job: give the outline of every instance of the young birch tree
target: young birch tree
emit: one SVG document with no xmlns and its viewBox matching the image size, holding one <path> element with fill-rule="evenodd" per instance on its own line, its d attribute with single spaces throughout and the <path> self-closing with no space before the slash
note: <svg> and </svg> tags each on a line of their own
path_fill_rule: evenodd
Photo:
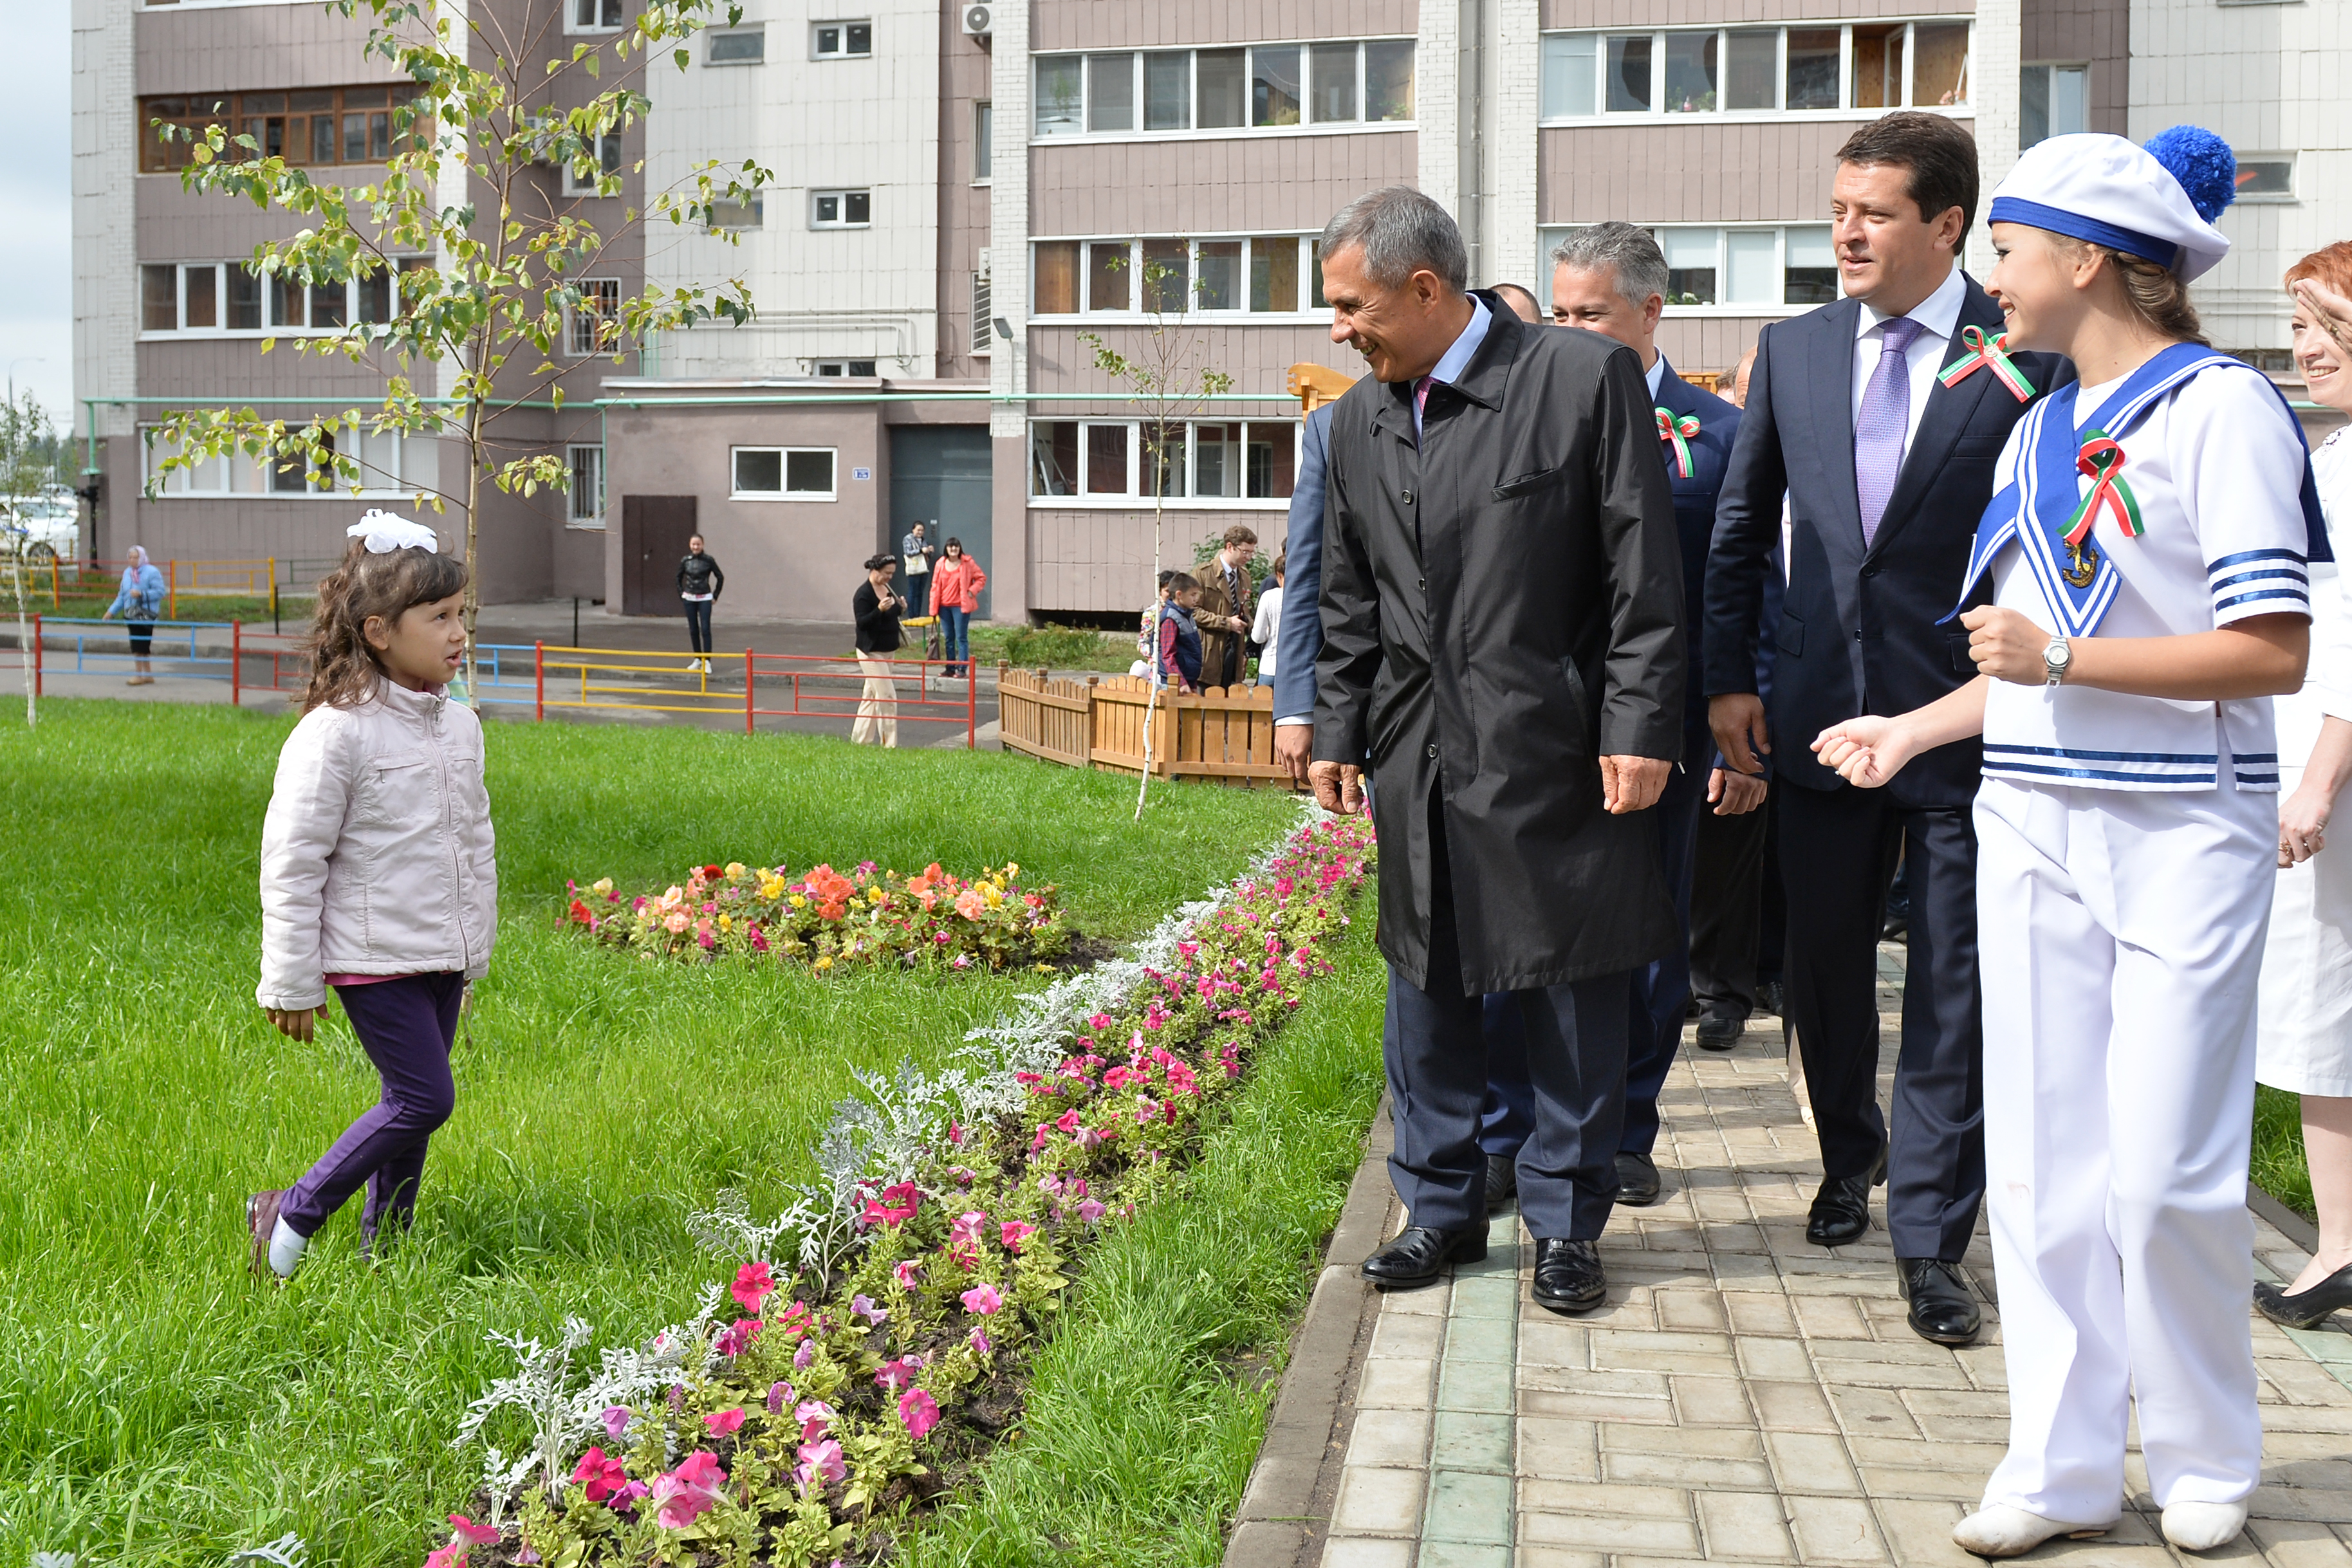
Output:
<svg viewBox="0 0 2352 1568">
<path fill-rule="evenodd" d="M 170 471 L 238 454 L 278 468 L 298 465 L 319 484 L 361 489 L 362 467 L 338 435 L 438 436 L 464 458 L 463 480 L 415 488 L 415 504 L 464 516 L 467 699 L 476 692 L 473 637 L 479 601 L 479 517 L 485 480 L 507 495 L 569 488 L 565 458 L 541 445 L 509 456 L 491 428 L 501 408 L 542 400 L 559 411 L 565 397 L 559 355 L 568 321 L 587 311 L 598 351 L 615 360 L 656 333 L 717 319 L 742 325 L 754 316 L 747 286 L 646 287 L 613 305 L 584 294 L 581 281 L 619 235 L 657 221 L 709 226 L 733 243 L 718 205 L 751 203 L 772 176 L 754 162 L 703 161 L 606 232 L 587 222 L 579 201 L 551 201 L 530 174 L 533 165 L 570 171 L 572 189 L 606 199 L 623 194 L 623 172 L 604 165 L 602 141 L 639 122 L 652 109 L 641 76 L 664 53 L 683 72 L 692 36 L 710 23 L 740 21 L 742 6 L 729 0 L 649 0 L 622 32 L 546 52 L 561 7 L 533 5 L 527 30 L 511 34 L 495 6 L 450 7 L 433 0 L 327 0 L 328 10 L 369 22 L 364 54 L 391 63 L 415 85 L 413 99 L 393 111 L 393 150 L 381 180 L 350 186 L 315 179 L 233 126 L 154 123 L 158 136 L 187 144 L 184 189 L 233 195 L 298 216 L 306 225 L 289 238 L 258 246 L 247 266 L 267 282 L 305 286 L 389 277 L 382 318 L 297 340 L 299 351 L 341 356 L 387 375 L 381 405 L 295 421 L 265 417 L 250 407 L 178 411 L 162 423 L 154 437 L 171 449 L 149 491 Z M 602 80 L 608 50 L 623 78 L 569 109 L 552 101 L 569 85 Z M 447 396 L 432 384 L 448 369 Z"/>
<path fill-rule="evenodd" d="M 1080 333 L 1078 340 L 1093 350 L 1095 367 L 1124 388 L 1145 413 L 1141 441 L 1141 473 L 1152 501 L 1153 578 L 1156 591 L 1164 554 L 1165 504 L 1171 484 L 1182 494 L 1186 419 L 1206 410 L 1210 397 L 1229 392 L 1234 383 L 1230 374 L 1193 363 L 1204 329 L 1195 325 L 1188 295 L 1189 266 L 1181 261 L 1173 267 L 1147 254 L 1141 271 L 1141 307 L 1150 323 L 1139 352 L 1131 356 L 1113 349 L 1094 332 Z M 1155 618 L 1150 639 L 1151 674 L 1143 728 L 1144 756 L 1135 816 L 1139 821 L 1146 802 L 1153 757 L 1153 722 L 1161 682 L 1158 664 L 1158 625 Z"/>
<path fill-rule="evenodd" d="M 53 472 L 53 436 L 47 412 L 29 390 L 19 398 L 13 395 L 0 406 L 0 495 L 18 503 L 38 497 Z M 26 574 L 33 569 L 35 542 L 24 519 L 12 512 L 0 521 L 5 526 L 5 562 L 15 602 L 17 643 L 24 680 L 27 728 L 35 727 L 37 721 L 34 648 L 26 605 Z"/>
</svg>

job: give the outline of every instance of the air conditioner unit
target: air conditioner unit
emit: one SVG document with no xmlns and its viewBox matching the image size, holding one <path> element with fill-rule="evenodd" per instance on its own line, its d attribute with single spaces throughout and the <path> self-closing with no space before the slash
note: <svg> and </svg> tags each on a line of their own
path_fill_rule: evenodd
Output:
<svg viewBox="0 0 2352 1568">
<path fill-rule="evenodd" d="M 966 4 L 962 8 L 962 31 L 967 37 L 990 37 L 992 33 L 992 5 L 986 4 Z"/>
</svg>

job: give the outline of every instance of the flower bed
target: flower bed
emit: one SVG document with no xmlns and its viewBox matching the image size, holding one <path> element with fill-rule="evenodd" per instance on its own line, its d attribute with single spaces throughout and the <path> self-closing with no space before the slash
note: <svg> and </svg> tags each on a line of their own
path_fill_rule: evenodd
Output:
<svg viewBox="0 0 2352 1568">
<path fill-rule="evenodd" d="M 502 1335 L 520 1365 L 474 1404 L 458 1441 L 478 1440 L 511 1407 L 524 1416 L 530 1446 L 516 1458 L 488 1449 L 478 1522 L 460 1515 L 430 1568 L 542 1563 L 559 1568 L 640 1562 L 799 1565 L 877 1560 L 913 1513 L 943 1491 L 1017 1422 L 1027 1347 L 1049 1327 L 1092 1237 L 1172 1193 L 1218 1106 L 1328 961 L 1372 862 L 1370 829 L 1361 818 L 1315 822 L 1219 896 L 1178 912 L 1128 957 L 1055 982 L 1015 1019 L 973 1034 L 970 1068 L 866 1082 L 870 1099 L 848 1101 L 818 1147 L 819 1178 L 777 1219 L 757 1224 L 735 1194 L 695 1219 L 696 1233 L 733 1266 L 692 1319 L 638 1347 L 604 1350 L 599 1369 L 576 1387 L 570 1363 L 593 1332 L 575 1318 L 554 1346 Z"/>
<path fill-rule="evenodd" d="M 794 879 L 783 867 L 698 866 L 663 893 L 625 898 L 606 877 L 584 888 L 568 882 L 565 921 L 598 940 L 652 957 L 703 962 L 730 958 L 804 963 L 822 972 L 846 965 L 935 964 L 956 969 L 1049 963 L 1070 953 L 1073 937 L 1054 883 L 1024 887 L 1017 863 L 988 870 L 967 881 L 933 865 L 908 877 L 866 862 L 846 874 L 823 863 Z"/>
</svg>

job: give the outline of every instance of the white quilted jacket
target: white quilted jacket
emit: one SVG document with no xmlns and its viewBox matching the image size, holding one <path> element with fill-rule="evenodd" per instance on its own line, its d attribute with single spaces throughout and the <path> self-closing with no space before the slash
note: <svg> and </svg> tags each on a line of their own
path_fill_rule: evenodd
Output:
<svg viewBox="0 0 2352 1568">
<path fill-rule="evenodd" d="M 495 935 L 497 883 L 493 835 L 483 777 L 483 734 L 478 716 L 462 705 L 383 681 L 375 698 L 352 708 L 320 707 L 302 716 L 282 749 L 264 829 L 259 867 L 263 933 L 258 1002 L 267 1009 L 295 1009 L 323 1005 L 326 974 L 399 975 L 461 970 L 469 979 L 485 974 Z"/>
</svg>

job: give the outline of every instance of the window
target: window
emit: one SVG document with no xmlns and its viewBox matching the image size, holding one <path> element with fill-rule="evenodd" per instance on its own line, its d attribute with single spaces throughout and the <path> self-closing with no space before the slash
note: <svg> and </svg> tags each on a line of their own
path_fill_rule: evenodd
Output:
<svg viewBox="0 0 2352 1568">
<path fill-rule="evenodd" d="M 971 276 L 971 353 L 975 356 L 986 356 L 992 353 L 993 346 L 992 286 L 989 274 L 975 272 Z"/>
<path fill-rule="evenodd" d="M 1189 240 L 1171 238 L 1038 241 L 1033 247 L 1033 314 L 1037 316 L 1200 311 L 1291 315 L 1322 307 L 1319 273 L 1312 260 L 1314 239 L 1293 235 Z M 1315 276 L 1313 298 L 1300 300 L 1302 266 Z"/>
<path fill-rule="evenodd" d="M 2293 154 L 2251 152 L 2237 153 L 2236 192 L 2239 199 L 2268 199 L 2273 201 L 2288 201 L 2294 198 L 2294 158 Z"/>
<path fill-rule="evenodd" d="M 1029 493 L 1034 497 L 1129 499 L 1159 492 L 1170 499 L 1219 503 L 1237 501 L 1286 502 L 1296 480 L 1298 422 L 1190 422 L 1163 425 L 1138 421 L 1041 420 L 1031 422 Z"/>
<path fill-rule="evenodd" d="M 826 448 L 736 447 L 731 449 L 732 499 L 770 499 L 835 500 L 835 449 Z"/>
<path fill-rule="evenodd" d="M 973 104 L 973 183 L 990 182 L 992 178 L 992 102 L 982 100 Z"/>
<path fill-rule="evenodd" d="M 713 231 L 758 229 L 763 226 L 764 197 L 756 193 L 744 200 L 715 198 L 710 204 L 707 227 Z"/>
<path fill-rule="evenodd" d="M 600 444 L 572 444 L 568 449 L 570 486 L 567 502 L 567 526 L 601 528 L 604 523 L 604 448 Z"/>
<path fill-rule="evenodd" d="M 338 330 L 351 323 L 383 323 L 394 319 L 396 302 L 394 274 L 381 270 L 367 277 L 309 284 L 278 277 L 262 277 L 239 262 L 146 263 L 140 269 L 142 333 L 213 336 Z M 400 272 L 433 267 L 429 258 L 409 257 L 398 261 Z"/>
<path fill-rule="evenodd" d="M 875 377 L 877 372 L 877 361 L 870 359 L 863 360 L 824 360 L 813 361 L 814 372 L 820 377 Z"/>
<path fill-rule="evenodd" d="M 566 196 L 594 196 L 600 194 L 602 178 L 619 176 L 622 169 L 621 133 L 616 131 L 596 135 L 591 147 L 583 150 L 593 155 L 593 169 L 584 172 L 580 162 L 566 162 L 563 172 L 563 192 Z"/>
<path fill-rule="evenodd" d="M 593 32 L 616 30 L 623 26 L 624 0 L 566 0 L 566 28 L 572 32 Z"/>
<path fill-rule="evenodd" d="M 1783 27 L 1751 27 L 1544 34 L 1540 57 L 1539 109 L 1546 122 L 1621 115 L 1664 116 L 1881 110 L 1907 106 L 1964 108 L 1970 103 L 1971 22 L 1965 19 Z"/>
<path fill-rule="evenodd" d="M 2086 98 L 2087 65 L 2028 64 L 2021 68 L 2020 99 L 2020 150 L 2025 150 L 2052 136 L 2080 133 L 2087 129 Z"/>
<path fill-rule="evenodd" d="M 1034 136 L 1164 134 L 1207 131 L 1380 125 L 1412 121 L 1413 114 L 1413 42 L 1410 39 L 1257 45 L 1238 48 L 1040 56 L 1034 63 Z"/>
<path fill-rule="evenodd" d="M 567 347 L 572 355 L 583 356 L 611 351 L 618 346 L 621 281 L 615 278 L 588 278 L 579 281 L 580 301 L 568 308 Z"/>
<path fill-rule="evenodd" d="M 143 429 L 147 480 L 163 497 L 196 497 L 237 495 L 294 497 L 348 497 L 353 493 L 351 479 L 336 476 L 330 465 L 308 465 L 300 457 L 275 454 L 257 459 L 243 455 L 206 458 L 190 468 L 164 472 L 163 460 L 180 450 L 152 427 Z M 329 448 L 350 454 L 359 465 L 358 494 L 389 497 L 405 496 L 429 479 L 431 437 L 409 437 L 394 430 L 378 434 L 363 428 L 359 434 L 338 432 Z"/>
<path fill-rule="evenodd" d="M 232 137 L 250 136 L 260 157 L 283 157 L 289 164 L 310 166 L 382 163 L 399 151 L 430 144 L 432 122 L 425 118 L 404 126 L 419 89 L 413 84 L 375 84 L 360 87 L 284 91 L 153 96 L 139 100 L 140 169 L 143 172 L 175 172 L 190 162 L 190 142 L 161 140 L 153 122 L 160 120 L 196 136 L 216 123 Z M 230 157 L 246 157 L 245 150 L 232 140 Z"/>
<path fill-rule="evenodd" d="M 821 191 L 812 193 L 811 227 L 820 229 L 866 227 L 871 225 L 871 198 L 868 190 Z"/>
<path fill-rule="evenodd" d="M 750 28 L 709 33 L 706 60 L 710 66 L 761 64 L 764 58 L 764 28 Z"/>
<path fill-rule="evenodd" d="M 872 53 L 872 24 L 867 21 L 844 22 L 816 22 L 812 28 L 812 57 L 820 60 L 871 57 Z"/>
<path fill-rule="evenodd" d="M 1785 315 L 1790 309 L 1834 301 L 1840 295 L 1839 278 L 1828 225 L 1771 226 L 1658 225 L 1651 229 L 1667 263 L 1668 276 L 1666 307 L 1671 315 L 1699 309 L 1725 315 Z M 1544 230 L 1540 253 L 1548 275 L 1549 249 L 1569 229 Z"/>
</svg>

